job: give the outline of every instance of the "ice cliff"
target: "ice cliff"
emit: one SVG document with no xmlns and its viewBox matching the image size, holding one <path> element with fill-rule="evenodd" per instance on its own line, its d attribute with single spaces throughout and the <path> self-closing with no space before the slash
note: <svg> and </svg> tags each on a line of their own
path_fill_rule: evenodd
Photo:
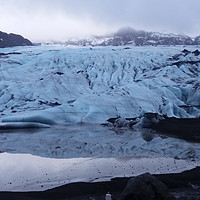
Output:
<svg viewBox="0 0 200 200">
<path fill-rule="evenodd" d="M 186 46 L 132 47 L 121 47 L 69 48 L 62 46 L 40 46 L 36 47 L 17 47 L 0 49 L 0 117 L 3 122 L 15 121 L 36 122 L 40 122 L 48 124 L 62 123 L 104 123 L 107 119 L 120 116 L 125 118 L 142 116 L 145 113 L 151 112 L 169 116 L 183 117 L 187 118 L 200 116 L 200 54 L 198 46 Z"/>
</svg>

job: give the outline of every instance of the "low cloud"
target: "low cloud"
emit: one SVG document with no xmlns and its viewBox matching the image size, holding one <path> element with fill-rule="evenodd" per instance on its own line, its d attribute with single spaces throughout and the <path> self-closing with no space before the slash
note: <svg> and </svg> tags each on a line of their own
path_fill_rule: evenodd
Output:
<svg viewBox="0 0 200 200">
<path fill-rule="evenodd" d="M 136 29 L 140 29 L 152 31 L 169 32 L 193 35 L 200 35 L 200 28 L 198 22 L 200 15 L 198 8 L 200 7 L 200 0 L 162 0 L 164 1 L 156 0 L 108 0 L 58 0 L 54 1 L 46 0 L 0 0 L 1 5 L 0 10 L 0 30 L 8 32 L 13 32 L 21 34 L 34 41 L 65 40 L 71 37 L 84 37 L 93 34 L 103 34 L 114 31 L 123 26 L 130 26 Z"/>
</svg>

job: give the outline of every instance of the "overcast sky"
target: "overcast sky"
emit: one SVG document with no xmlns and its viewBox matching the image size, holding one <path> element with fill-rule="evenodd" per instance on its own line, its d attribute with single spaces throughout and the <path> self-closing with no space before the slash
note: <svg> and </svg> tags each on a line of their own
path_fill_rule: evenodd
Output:
<svg viewBox="0 0 200 200">
<path fill-rule="evenodd" d="M 172 32 L 176 33 L 185 34 L 192 36 L 200 35 L 200 25 L 199 21 L 200 17 L 200 0 L 0 0 L 0 30 L 6 32 L 18 33 L 26 37 L 34 42 L 54 40 L 65 40 L 71 37 L 84 37 L 93 34 L 99 35 L 115 31 L 119 28 L 129 26 L 135 29 L 168 33 Z"/>
</svg>

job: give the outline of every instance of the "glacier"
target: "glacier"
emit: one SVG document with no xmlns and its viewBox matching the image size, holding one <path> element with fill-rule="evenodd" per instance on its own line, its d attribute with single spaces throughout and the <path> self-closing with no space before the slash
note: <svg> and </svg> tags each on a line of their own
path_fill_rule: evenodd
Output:
<svg viewBox="0 0 200 200">
<path fill-rule="evenodd" d="M 39 122 L 47 124 L 88 123 L 105 123 L 107 119 L 120 116 L 124 118 L 135 117 L 141 116 L 145 113 L 158 113 L 163 115 L 181 117 L 199 117 L 200 96 L 199 85 L 200 85 L 199 74 L 200 55 L 193 53 L 198 47 L 191 46 L 187 46 L 187 53 L 183 52 L 184 47 L 180 46 L 140 47 L 133 47 L 129 48 L 119 47 L 99 47 L 91 48 L 87 47 L 77 48 L 67 48 L 63 46 L 41 46 L 37 47 L 18 47 L 1 49 L 2 55 L 0 58 L 0 105 L 1 115 L 0 117 L 2 122 Z"/>
<path fill-rule="evenodd" d="M 200 57 L 199 46 L 154 46 L 84 47 L 68 47 L 60 45 L 43 45 L 41 46 L 4 48 L 0 50 L 0 165 L 3 172 L 0 176 L 0 187 L 6 191 L 19 191 L 42 190 L 71 182 L 81 181 L 104 180 L 106 175 L 108 179 L 118 176 L 129 176 L 133 173 L 140 174 L 149 170 L 153 173 L 160 173 L 179 172 L 199 166 L 200 150 L 199 144 L 159 134 L 154 130 L 141 127 L 141 120 L 146 113 L 156 113 L 162 116 L 181 118 L 200 118 Z M 113 126 L 108 119 L 116 119 L 123 124 L 123 118 L 137 119 L 138 123 L 130 128 L 126 126 Z M 85 174 L 81 171 L 83 166 L 92 171 L 91 175 Z M 38 173 L 38 177 L 32 178 L 33 173 Z M 10 174 L 11 169 L 16 169 Z M 99 169 L 104 172 L 99 174 Z M 135 170 L 131 169 L 135 165 Z"/>
</svg>

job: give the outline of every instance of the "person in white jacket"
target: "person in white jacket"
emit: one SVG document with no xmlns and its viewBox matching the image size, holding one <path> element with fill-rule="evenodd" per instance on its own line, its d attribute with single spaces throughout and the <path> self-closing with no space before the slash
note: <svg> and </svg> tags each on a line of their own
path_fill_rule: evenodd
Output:
<svg viewBox="0 0 200 200">
<path fill-rule="evenodd" d="M 112 200 L 111 194 L 108 192 L 106 195 L 105 200 Z"/>
</svg>

